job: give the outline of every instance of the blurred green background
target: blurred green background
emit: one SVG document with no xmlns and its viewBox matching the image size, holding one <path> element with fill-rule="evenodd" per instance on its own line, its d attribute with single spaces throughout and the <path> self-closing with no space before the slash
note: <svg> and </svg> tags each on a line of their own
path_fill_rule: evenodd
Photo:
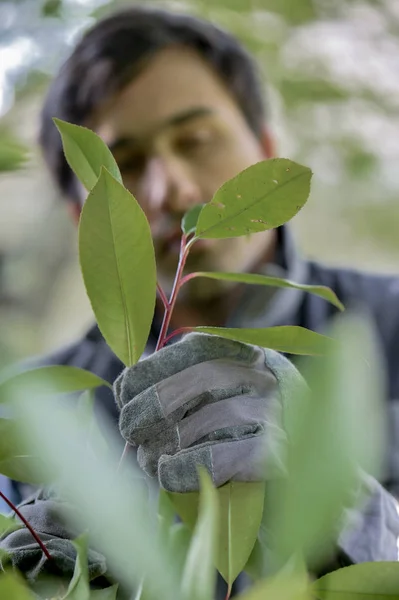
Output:
<svg viewBox="0 0 399 600">
<path fill-rule="evenodd" d="M 264 74 L 270 121 L 278 142 L 279 154 L 309 165 L 315 172 L 310 202 L 292 223 L 298 246 L 305 255 L 334 264 L 353 266 L 384 272 L 399 272 L 399 2 L 395 0 L 221 0 L 152 1 L 146 3 L 203 15 L 236 34 L 256 56 Z M 97 0 L 1 0 L 0 8 L 0 362 L 4 364 L 28 355 L 47 351 L 73 340 L 91 324 L 92 316 L 81 281 L 76 252 L 76 232 L 46 173 L 36 146 L 38 114 L 49 78 L 68 54 L 75 40 L 100 15 L 133 2 Z"/>
</svg>

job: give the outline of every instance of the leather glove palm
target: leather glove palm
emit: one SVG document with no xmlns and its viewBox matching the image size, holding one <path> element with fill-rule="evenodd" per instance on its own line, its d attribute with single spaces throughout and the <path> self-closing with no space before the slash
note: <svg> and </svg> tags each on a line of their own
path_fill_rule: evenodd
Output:
<svg viewBox="0 0 399 600">
<path fill-rule="evenodd" d="M 272 477 L 281 472 L 285 438 L 282 426 L 284 399 L 305 383 L 294 366 L 284 357 L 273 351 L 214 336 L 194 333 L 188 335 L 181 341 L 162 350 L 123 372 L 115 383 L 115 398 L 121 410 L 119 425 L 122 436 L 129 443 L 138 447 L 138 462 L 149 476 L 158 476 L 161 487 L 174 492 L 196 491 L 199 487 L 197 465 L 206 466 L 216 487 L 230 481 L 257 481 Z"/>
</svg>

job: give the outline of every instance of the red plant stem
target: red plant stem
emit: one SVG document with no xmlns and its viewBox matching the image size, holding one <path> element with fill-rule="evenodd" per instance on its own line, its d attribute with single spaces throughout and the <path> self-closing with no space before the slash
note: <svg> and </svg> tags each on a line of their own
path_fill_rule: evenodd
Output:
<svg viewBox="0 0 399 600">
<path fill-rule="evenodd" d="M 180 287 L 181 287 L 189 281 L 197 277 L 201 276 L 201 273 L 199 272 L 192 272 L 194 273 L 190 273 L 183 277 L 180 282 Z"/>
<path fill-rule="evenodd" d="M 188 333 L 192 332 L 194 329 L 193 327 L 183 327 L 175 330 L 165 338 L 164 343 L 165 344 L 167 343 L 176 336 L 181 334 Z"/>
<path fill-rule="evenodd" d="M 168 301 L 164 292 L 159 284 L 157 282 L 157 288 L 165 308 L 165 311 L 161 328 L 156 347 L 155 352 L 162 348 L 166 341 L 179 333 L 183 332 L 183 329 L 191 331 L 191 328 L 181 328 L 172 333 L 169 337 L 167 333 L 179 290 L 181 286 L 182 276 L 184 268 L 191 245 L 194 243 L 195 239 L 193 237 L 187 244 L 187 236 L 183 235 L 181 241 L 179 260 L 173 286 L 169 301 Z M 117 468 L 118 473 L 131 447 L 127 441 L 126 443 Z"/>
<path fill-rule="evenodd" d="M 174 281 L 172 290 L 168 304 L 168 306 L 165 312 L 159 336 L 155 352 L 161 349 L 164 345 L 171 318 L 174 308 L 181 283 L 182 275 L 188 254 L 189 247 L 187 244 L 187 239 L 184 234 L 181 239 L 181 243 L 179 261 Z"/>
<path fill-rule="evenodd" d="M 18 509 L 0 490 L 0 496 L 8 505 L 15 513 L 27 528 L 33 537 L 39 545 L 41 549 L 49 561 L 53 559 L 52 558 L 44 544 L 39 537 L 32 527 Z"/>
<path fill-rule="evenodd" d="M 231 595 L 232 590 L 232 586 L 230 585 L 229 584 L 225 600 L 229 600 Z"/>
<path fill-rule="evenodd" d="M 157 290 L 164 306 L 165 310 L 167 310 L 169 306 L 169 303 L 165 293 L 160 284 L 157 281 Z"/>
</svg>

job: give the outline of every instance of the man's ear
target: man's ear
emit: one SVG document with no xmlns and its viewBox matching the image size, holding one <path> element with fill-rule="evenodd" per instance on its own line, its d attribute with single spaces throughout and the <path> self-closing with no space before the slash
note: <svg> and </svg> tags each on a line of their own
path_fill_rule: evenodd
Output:
<svg viewBox="0 0 399 600">
<path fill-rule="evenodd" d="M 266 159 L 273 158 L 277 156 L 276 147 L 276 143 L 273 135 L 269 128 L 265 125 L 263 128 L 261 135 L 260 142 Z"/>
<path fill-rule="evenodd" d="M 75 225 L 78 225 L 79 223 L 80 216 L 81 212 L 81 207 L 76 201 L 72 200 L 68 200 L 67 203 L 67 209 Z"/>
</svg>

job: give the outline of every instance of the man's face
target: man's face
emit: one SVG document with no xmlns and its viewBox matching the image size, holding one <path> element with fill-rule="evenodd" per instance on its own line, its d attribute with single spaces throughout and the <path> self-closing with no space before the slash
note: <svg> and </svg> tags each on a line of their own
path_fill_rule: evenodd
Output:
<svg viewBox="0 0 399 600">
<path fill-rule="evenodd" d="M 120 168 L 125 186 L 133 193 L 143 209 L 150 223 L 156 252 L 159 282 L 170 291 L 178 259 L 181 217 L 195 204 L 208 202 L 222 184 L 250 165 L 267 158 L 262 145 L 250 129 L 236 103 L 212 68 L 196 52 L 180 47 L 164 49 L 154 56 L 135 79 L 96 113 L 88 125 L 96 131 L 110 147 Z M 225 240 L 204 240 L 193 246 L 187 264 L 187 271 L 204 270 L 246 271 L 266 253 L 271 239 L 269 232 Z M 203 286 L 199 289 L 206 295 L 215 293 L 216 287 L 214 282 L 210 288 Z"/>
</svg>

